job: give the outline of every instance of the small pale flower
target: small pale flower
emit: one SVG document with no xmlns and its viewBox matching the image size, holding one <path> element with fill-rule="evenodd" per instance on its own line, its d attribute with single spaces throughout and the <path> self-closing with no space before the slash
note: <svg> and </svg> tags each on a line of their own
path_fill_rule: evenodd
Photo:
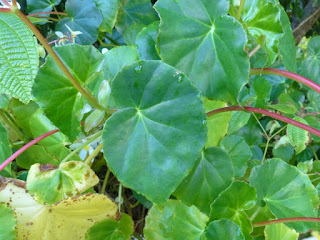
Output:
<svg viewBox="0 0 320 240">
<path fill-rule="evenodd" d="M 73 41 L 74 44 L 75 40 L 75 39 L 77 36 L 78 35 L 82 34 L 82 32 L 80 31 L 73 31 L 66 23 L 65 25 L 71 34 L 71 37 Z"/>
</svg>

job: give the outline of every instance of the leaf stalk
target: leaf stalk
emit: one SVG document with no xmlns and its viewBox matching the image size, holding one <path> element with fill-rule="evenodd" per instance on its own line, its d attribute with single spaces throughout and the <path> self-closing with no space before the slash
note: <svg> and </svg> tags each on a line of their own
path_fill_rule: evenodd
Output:
<svg viewBox="0 0 320 240">
<path fill-rule="evenodd" d="M 308 217 L 294 217 L 292 218 L 288 218 L 278 219 L 262 222 L 252 223 L 253 227 L 259 227 L 269 225 L 282 223 L 297 222 L 320 222 L 320 218 Z"/>
</svg>

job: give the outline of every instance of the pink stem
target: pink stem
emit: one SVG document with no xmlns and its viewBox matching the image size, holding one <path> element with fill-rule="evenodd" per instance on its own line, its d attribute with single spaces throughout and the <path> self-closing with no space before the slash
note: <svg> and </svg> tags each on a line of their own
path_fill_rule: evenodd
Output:
<svg viewBox="0 0 320 240">
<path fill-rule="evenodd" d="M 320 222 L 320 218 L 308 217 L 294 217 L 292 218 L 286 218 L 273 220 L 262 222 L 252 223 L 253 227 L 259 227 L 274 224 L 284 223 L 293 222 Z"/>
<path fill-rule="evenodd" d="M 6 0 L 2 0 L 3 3 L 7 6 L 11 8 L 11 6 Z"/>
<path fill-rule="evenodd" d="M 231 107 L 227 107 L 214 110 L 207 113 L 208 118 L 209 117 L 215 114 L 231 111 L 245 111 L 263 114 L 267 116 L 269 116 L 273 118 L 287 123 L 303 129 L 316 135 L 320 137 L 320 131 L 316 129 L 287 117 L 268 111 L 263 109 L 251 107 L 246 107 L 235 106 Z"/>
<path fill-rule="evenodd" d="M 250 70 L 250 74 L 253 75 L 267 74 L 280 76 L 288 78 L 294 80 L 303 84 L 311 88 L 320 93 L 320 85 L 304 77 L 294 73 L 283 70 L 268 68 L 260 69 L 262 68 L 253 68 Z"/>
<path fill-rule="evenodd" d="M 51 131 L 50 131 L 42 135 L 31 141 L 27 144 L 21 148 L 12 155 L 0 165 L 0 172 L 11 162 L 16 158 L 22 153 L 33 145 L 40 141 L 41 140 L 59 131 L 60 130 L 56 129 Z"/>
</svg>

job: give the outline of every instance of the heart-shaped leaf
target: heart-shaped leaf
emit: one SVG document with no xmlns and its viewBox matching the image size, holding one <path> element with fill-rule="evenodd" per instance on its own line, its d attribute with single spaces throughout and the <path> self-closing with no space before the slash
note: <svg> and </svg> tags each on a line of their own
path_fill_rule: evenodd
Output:
<svg viewBox="0 0 320 240">
<path fill-rule="evenodd" d="M 174 68 L 159 61 L 140 61 L 124 67 L 116 76 L 112 83 L 112 93 L 115 103 L 120 109 L 107 120 L 102 137 L 105 157 L 109 167 L 123 184 L 144 195 L 153 202 L 157 203 L 165 201 L 191 169 L 198 158 L 201 150 L 206 140 L 206 116 L 200 93 L 192 85 L 189 79 Z"/>
</svg>

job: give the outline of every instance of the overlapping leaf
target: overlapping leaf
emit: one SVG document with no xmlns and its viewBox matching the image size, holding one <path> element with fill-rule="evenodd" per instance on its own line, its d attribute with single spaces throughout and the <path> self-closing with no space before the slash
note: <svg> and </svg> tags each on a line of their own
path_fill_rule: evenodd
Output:
<svg viewBox="0 0 320 240">
<path fill-rule="evenodd" d="M 99 222 L 98 222 L 90 228 L 86 234 L 86 240 L 94 240 L 98 239 L 109 240 L 127 240 L 131 239 L 131 236 L 134 230 L 134 224 L 130 216 L 124 213 L 121 213 L 121 220 L 117 221 L 113 219 L 107 219 L 103 221 Z"/>
<path fill-rule="evenodd" d="M 38 58 L 37 44 L 32 33 L 26 25 L 16 16 L 14 14 L 0 13 L 0 29 L 1 27 L 0 36 L 0 92 L 14 97 L 25 103 L 27 103 L 33 99 L 31 91 L 38 68 L 39 63 Z"/>
<path fill-rule="evenodd" d="M 289 124 L 287 128 L 287 135 L 289 139 L 290 143 L 294 148 L 296 152 L 296 154 L 298 154 L 304 150 L 308 144 L 308 143 L 310 140 L 310 136 L 308 132 L 308 131 L 302 129 L 295 126 Z M 300 117 L 295 117 L 294 120 L 302 123 L 308 125 L 308 124 L 305 120 Z"/>
<path fill-rule="evenodd" d="M 118 0 L 107 0 L 109 1 L 101 0 L 94 0 L 94 1 L 96 4 L 102 15 L 103 20 L 99 28 L 100 31 L 105 32 L 112 34 L 112 30 L 116 22 L 116 20 L 119 8 L 118 4 Z"/>
<path fill-rule="evenodd" d="M 265 203 L 270 209 L 273 214 L 278 218 L 301 217 L 315 217 L 316 215 L 314 210 L 317 206 L 319 201 L 316 190 L 307 175 L 304 174 L 295 167 L 290 165 L 279 159 L 270 159 L 260 166 L 255 167 L 252 171 L 250 177 L 250 184 L 257 190 L 258 203 L 262 204 Z M 286 225 L 297 230 L 299 232 L 304 232 L 311 228 L 315 228 L 315 223 L 299 222 L 294 223 L 287 223 Z"/>
<path fill-rule="evenodd" d="M 10 208 L 14 210 L 17 217 L 17 239 L 24 239 L 26 235 L 30 239 L 43 239 L 44 235 L 47 240 L 64 239 L 82 239 L 89 228 L 99 221 L 110 218 L 115 219 L 118 217 L 117 206 L 106 195 L 92 194 L 87 194 L 71 198 L 68 198 L 52 206 L 48 206 L 40 204 L 34 200 L 30 194 L 26 190 L 24 186 L 24 182 L 19 180 L 2 178 L 0 176 L 0 202 L 6 203 Z"/>
<path fill-rule="evenodd" d="M 138 35 L 136 40 L 137 48 L 138 51 L 141 56 L 140 58 L 146 60 L 159 60 L 160 58 L 156 49 L 156 41 L 158 34 L 160 21 L 157 21 L 153 23 L 142 29 L 140 33 Z"/>
<path fill-rule="evenodd" d="M 97 39 L 98 35 L 98 29 L 102 22 L 102 16 L 94 1 L 90 0 L 67 0 L 65 6 L 65 10 L 68 15 L 68 17 L 62 19 L 58 22 L 56 26 L 56 30 L 66 33 L 69 31 L 66 25 L 73 31 L 80 31 L 82 34 L 76 37 L 75 42 L 79 44 L 85 45 L 89 45 L 94 43 Z"/>
<path fill-rule="evenodd" d="M 235 181 L 237 182 L 233 182 L 231 186 L 220 194 L 218 198 L 212 203 L 211 207 L 210 216 L 211 216 L 210 221 L 222 218 L 230 219 L 239 225 L 243 234 L 246 239 L 253 239 L 250 235 L 252 228 L 251 222 L 250 220 L 244 211 L 249 209 L 253 207 L 256 203 L 257 197 L 255 189 L 244 182 L 239 182 Z"/>
<path fill-rule="evenodd" d="M 11 240 L 16 240 L 16 225 L 17 223 L 15 215 L 13 210 L 11 209 L 6 205 L 2 203 L 0 203 L 0 223 L 1 221 L 0 230 L 0 239 Z"/>
<path fill-rule="evenodd" d="M 27 183 L 27 190 L 31 193 L 29 194 L 34 194 L 34 198 L 40 203 L 53 204 L 67 197 L 71 197 L 82 193 L 99 182 L 98 178 L 88 165 L 82 162 L 76 161 L 71 161 L 60 164 L 59 168 L 50 164 L 43 165 L 39 164 L 34 164 L 30 169 L 28 174 Z"/>
<path fill-rule="evenodd" d="M 174 68 L 159 61 L 140 61 L 125 67 L 119 72 L 112 82 L 113 96 L 116 104 L 120 109 L 107 120 L 103 133 L 104 155 L 109 166 L 117 177 L 123 184 L 144 195 L 153 202 L 157 203 L 165 201 L 191 169 L 198 158 L 201 150 L 206 140 L 206 116 L 200 93 L 192 86 L 190 80 Z"/>
<path fill-rule="evenodd" d="M 164 0 L 160 0 L 155 4 L 155 8 L 160 15 L 161 20 L 157 46 L 159 49 L 161 59 L 165 62 L 184 72 L 195 84 L 201 90 L 203 95 L 211 99 L 221 100 L 235 103 L 240 89 L 247 82 L 249 67 L 249 60 L 247 55 L 244 51 L 244 46 L 247 40 L 245 33 L 240 23 L 233 18 L 227 15 L 229 7 L 228 1 L 178 0 L 180 1 Z"/>
<path fill-rule="evenodd" d="M 282 222 L 281 224 L 277 224 L 271 225 L 266 226 L 265 230 L 265 234 L 266 240 L 272 240 L 279 239 L 286 240 L 297 240 L 299 236 L 299 234 L 294 230 L 289 228 L 285 225 Z"/>
<path fill-rule="evenodd" d="M 208 214 L 210 211 L 210 204 L 216 199 L 219 194 L 229 186 L 234 178 L 234 174 L 232 162 L 229 156 L 223 150 L 216 147 L 212 147 L 204 150 L 201 156 L 198 160 L 190 174 L 186 177 L 175 191 L 174 194 L 177 198 L 182 200 L 185 203 L 189 205 L 194 205 L 198 207 L 201 211 Z"/>
<path fill-rule="evenodd" d="M 83 104 L 80 93 L 73 86 L 50 56 L 39 71 L 36 78 L 33 94 L 37 97 L 37 102 L 43 109 L 49 119 L 66 135 L 73 141 L 78 136 L 80 124 L 78 117 Z M 103 76 L 102 70 L 103 66 L 103 55 L 96 50 L 93 46 L 82 46 L 73 44 L 57 48 L 55 50 L 63 61 L 69 68 L 71 72 L 78 82 L 84 87 L 90 84 L 92 91 L 98 92 Z"/>
<path fill-rule="evenodd" d="M 209 223 L 206 229 L 206 236 L 208 240 L 212 239 L 219 240 L 243 240 L 245 239 L 243 235 L 239 226 L 232 221 L 228 219 L 221 219 L 219 220 L 213 221 Z"/>
</svg>

